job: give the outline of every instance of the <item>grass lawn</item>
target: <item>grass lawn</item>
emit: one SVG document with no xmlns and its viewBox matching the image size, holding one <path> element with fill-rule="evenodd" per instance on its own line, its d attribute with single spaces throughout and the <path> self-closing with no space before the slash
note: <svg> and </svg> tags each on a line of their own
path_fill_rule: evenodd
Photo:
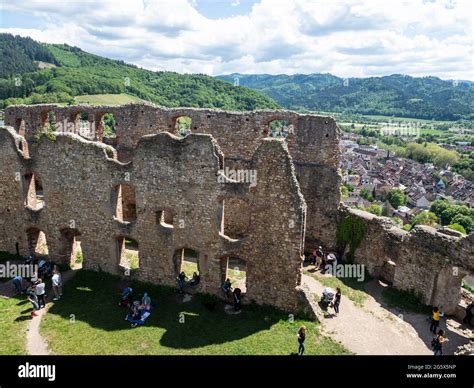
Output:
<svg viewBox="0 0 474 388">
<path fill-rule="evenodd" d="M 0 296 L 0 334 L 0 355 L 21 355 L 26 354 L 26 331 L 27 323 L 30 319 L 31 309 L 31 304 L 26 300 L 26 296 L 11 298 L 5 298 Z"/>
<path fill-rule="evenodd" d="M 326 287 L 329 287 L 335 290 L 338 286 L 341 290 L 342 295 L 347 297 L 357 306 L 362 307 L 369 295 L 365 292 L 365 287 L 364 282 L 360 282 L 355 279 L 349 278 L 345 279 L 339 278 L 332 276 L 326 276 L 319 273 L 312 273 L 305 269 L 304 273 L 312 277 L 317 280 Z"/>
<path fill-rule="evenodd" d="M 291 323 L 288 318 L 288 314 L 270 307 L 254 306 L 244 306 L 242 313 L 237 315 L 229 315 L 224 312 L 220 301 L 213 310 L 211 305 L 217 300 L 212 297 L 204 295 L 195 295 L 190 302 L 182 303 L 182 299 L 173 289 L 136 282 L 132 286 L 136 297 L 141 296 L 144 291 L 148 292 L 156 306 L 145 325 L 132 329 L 125 319 L 126 310 L 118 306 L 119 292 L 123 284 L 119 278 L 108 274 L 82 270 L 66 284 L 63 298 L 52 307 L 42 321 L 40 330 L 42 335 L 48 340 L 49 347 L 53 354 L 110 354 L 217 355 L 288 355 L 297 351 L 296 333 L 300 325 L 305 324 L 307 328 L 306 354 L 350 354 L 344 347 L 319 333 L 317 323 L 296 319 Z"/>
<path fill-rule="evenodd" d="M 77 96 L 74 98 L 77 103 L 81 103 L 93 105 L 118 105 L 130 103 L 143 101 L 143 100 L 135 96 L 127 94 L 121 93 L 123 94 L 107 94 L 91 95 L 87 95 Z"/>
</svg>

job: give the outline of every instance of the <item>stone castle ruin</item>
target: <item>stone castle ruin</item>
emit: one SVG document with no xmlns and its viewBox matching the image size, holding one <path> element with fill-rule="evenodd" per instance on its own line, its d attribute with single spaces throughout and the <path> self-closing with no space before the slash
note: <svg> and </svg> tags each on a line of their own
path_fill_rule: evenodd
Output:
<svg viewBox="0 0 474 388">
<path fill-rule="evenodd" d="M 5 127 L 0 129 L 0 250 L 29 255 L 45 240 L 52 260 L 68 263 L 75 254 L 76 241 L 80 241 L 84 259 L 83 267 L 118 274 L 124 274 L 122 259 L 127 241 L 134 241 L 138 254 L 138 266 L 129 272 L 133 278 L 174 287 L 187 249 L 195 251 L 201 279 L 198 291 L 219 295 L 219 286 L 227 276 L 230 260 L 245 262 L 246 282 L 246 300 L 294 311 L 301 302 L 301 276 L 304 251 L 321 244 L 327 249 L 341 249 L 340 224 L 355 219 L 364 229 L 363 239 L 356 244 L 349 237 L 344 246 L 353 250 L 354 261 L 365 265 L 370 274 L 383 278 L 400 289 L 413 289 L 421 294 L 426 303 L 443 305 L 446 312 L 453 311 L 460 300 L 460 281 L 473 267 L 473 235 L 466 237 L 444 235 L 430 228 L 420 227 L 409 233 L 397 228 L 389 220 L 344 208 L 340 204 L 339 144 L 340 132 L 333 118 L 285 111 L 230 112 L 217 110 L 186 108 L 164 108 L 142 103 L 119 106 L 90 106 L 84 105 L 61 107 L 55 105 L 11 106 L 5 110 Z M 104 117 L 111 113 L 116 121 L 114 137 L 104 137 Z M 283 123 L 283 137 L 271 137 L 274 122 Z M 180 135 L 179 122 L 185 116 L 188 120 L 187 135 Z"/>
</svg>

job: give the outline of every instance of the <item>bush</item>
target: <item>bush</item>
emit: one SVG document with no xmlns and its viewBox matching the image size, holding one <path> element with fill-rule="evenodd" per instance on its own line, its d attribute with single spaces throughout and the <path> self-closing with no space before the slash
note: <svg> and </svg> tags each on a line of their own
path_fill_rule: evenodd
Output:
<svg viewBox="0 0 474 388">
<path fill-rule="evenodd" d="M 450 229 L 461 232 L 461 233 L 466 234 L 466 230 L 465 229 L 462 225 L 458 224 L 453 224 L 446 226 Z"/>
<path fill-rule="evenodd" d="M 426 225 L 430 226 L 435 227 L 438 222 L 438 218 L 434 213 L 427 211 L 420 213 L 415 216 L 412 221 L 412 225 Z"/>
<path fill-rule="evenodd" d="M 367 211 L 378 216 L 380 216 L 382 212 L 382 209 L 380 205 L 376 204 L 372 204 L 370 207 L 366 208 L 366 212 Z"/>
</svg>

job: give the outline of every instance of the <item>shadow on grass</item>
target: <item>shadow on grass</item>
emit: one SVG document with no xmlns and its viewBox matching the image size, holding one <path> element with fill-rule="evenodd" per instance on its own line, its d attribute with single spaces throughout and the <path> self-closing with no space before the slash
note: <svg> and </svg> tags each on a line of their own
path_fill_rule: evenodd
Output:
<svg viewBox="0 0 474 388">
<path fill-rule="evenodd" d="M 21 316 L 20 316 L 14 319 L 14 322 L 20 322 L 24 321 L 31 320 L 31 316 L 29 315 L 23 315 Z"/>
<path fill-rule="evenodd" d="M 253 305 L 244 306 L 242 314 L 230 315 L 224 312 L 224 303 L 212 296 L 198 294 L 194 295 L 191 301 L 184 303 L 179 302 L 180 298 L 173 289 L 139 282 L 132 282 L 131 286 L 134 291 L 134 299 L 140 299 L 144 292 L 147 292 L 156 306 L 144 326 L 165 328 L 165 332 L 159 340 L 162 346 L 179 349 L 189 349 L 214 344 L 220 344 L 246 337 L 262 330 L 266 330 L 279 321 L 288 319 L 288 314 L 270 307 L 265 307 Z M 64 297 L 50 308 L 48 314 L 57 315 L 68 321 L 73 313 L 76 321 L 82 321 L 95 328 L 107 331 L 124 330 L 140 330 L 141 326 L 134 329 L 130 328 L 130 323 L 124 320 L 127 313 L 126 309 L 118 306 L 120 289 L 124 282 L 118 277 L 104 273 L 98 273 L 91 271 L 82 270 L 65 285 Z M 216 304 L 214 310 L 207 307 Z"/>
</svg>

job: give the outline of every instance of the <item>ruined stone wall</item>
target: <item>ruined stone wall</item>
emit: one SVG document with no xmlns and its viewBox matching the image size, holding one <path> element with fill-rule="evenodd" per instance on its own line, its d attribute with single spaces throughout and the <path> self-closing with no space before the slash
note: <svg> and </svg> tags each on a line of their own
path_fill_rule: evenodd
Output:
<svg viewBox="0 0 474 388">
<path fill-rule="evenodd" d="M 49 112 L 53 112 L 57 123 L 61 123 L 63 127 L 72 127 L 79 131 L 78 115 L 82 112 L 86 113 L 95 131 L 90 138 L 103 141 L 103 127 L 101 120 L 105 113 L 112 113 L 116 121 L 116 138 L 112 141 L 117 149 L 120 161 L 132 161 L 135 149 L 143 135 L 160 133 L 166 131 L 176 134 L 176 119 L 183 116 L 192 117 L 191 132 L 211 134 L 222 150 L 229 168 L 245 168 L 249 163 L 257 147 L 268 134 L 270 122 L 274 120 L 285 120 L 291 128 L 288 138 L 288 146 L 308 209 L 306 236 L 309 248 L 321 244 L 328 248 L 334 248 L 337 214 L 340 197 L 339 187 L 340 183 L 338 146 L 340 133 L 333 118 L 314 115 L 299 114 L 294 112 L 282 110 L 266 110 L 251 112 L 231 112 L 219 110 L 191 108 L 164 108 L 142 103 L 119 106 L 94 106 L 82 105 L 66 107 L 59 107 L 55 105 L 15 106 L 8 107 L 5 112 L 5 123 L 15 127 L 18 132 L 22 124 L 26 132 L 25 136 L 30 141 L 35 141 L 38 134 L 44 130 Z"/>
<path fill-rule="evenodd" d="M 393 284 L 395 288 L 405 290 L 414 290 L 422 296 L 424 303 L 435 306 L 441 306 L 446 313 L 453 313 L 460 299 L 461 279 L 474 270 L 474 233 L 464 237 L 450 236 L 436 231 L 436 229 L 424 225 L 416 226 L 412 231 L 407 232 L 399 228 L 389 219 L 358 210 L 344 208 L 341 213 L 341 218 L 351 215 L 364 222 L 366 229 L 363 241 L 357 249 L 354 258 L 355 263 L 364 264 L 371 276 L 380 277 Z"/>
<path fill-rule="evenodd" d="M 18 148 L 23 138 L 9 127 L 0 129 L 0 249 L 14 253 L 18 243 L 21 254 L 26 255 L 31 252 L 29 237 L 41 231 L 45 233 L 51 259 L 66 262 L 71 259 L 72 237 L 80 238 L 84 268 L 122 274 L 124 269 L 120 266 L 120 256 L 124 238 L 138 241 L 139 269 L 131 271 L 134 278 L 175 287 L 177 274 L 176 253 L 186 247 L 197 252 L 201 279 L 199 291 L 220 295 L 223 259 L 232 256 L 246 261 L 246 299 L 292 311 L 298 306 L 297 290 L 300 283 L 306 206 L 297 181 L 292 160 L 286 144 L 278 139 L 263 139 L 248 162 L 249 166 L 257 171 L 257 185 L 218 179 L 225 158 L 212 135 L 193 134 L 181 139 L 166 133 L 143 136 L 137 144 L 130 163 L 119 162 L 112 148 L 100 142 L 89 141 L 75 134 L 58 134 L 54 140 L 44 135 L 30 142 L 30 157 L 26 157 Z M 222 221 L 226 202 L 238 199 L 247 203 L 250 218 L 245 238 L 233 239 L 226 235 Z M 26 206 L 29 185 L 26 178 L 30 173 L 42 181 L 45 205 L 40 209 Z M 134 201 L 136 218 L 128 222 L 123 221 L 124 213 L 116 203 Z M 164 209 L 171 215 L 170 225 L 161 224 L 156 214 Z M 121 185 L 133 187 L 133 193 L 116 189 Z"/>
</svg>

